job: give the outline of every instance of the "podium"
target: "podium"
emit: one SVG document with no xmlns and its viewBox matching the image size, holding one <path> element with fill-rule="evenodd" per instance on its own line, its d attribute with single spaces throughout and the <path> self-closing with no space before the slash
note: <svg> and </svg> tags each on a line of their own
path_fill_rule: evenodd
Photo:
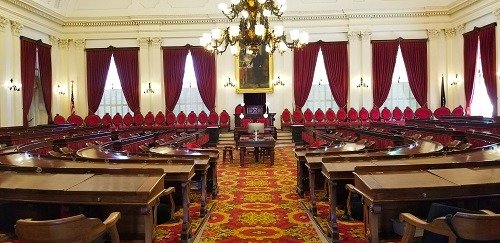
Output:
<svg viewBox="0 0 500 243">
<path fill-rule="evenodd" d="M 264 109 L 265 106 L 259 105 L 248 105 L 250 106 L 245 106 L 245 111 L 244 118 L 249 118 L 253 120 L 254 123 L 259 118 L 264 118 L 264 114 L 267 110 Z M 269 113 L 268 111 L 268 117 L 266 118 L 268 122 L 268 126 L 269 126 L 273 127 L 276 113 Z M 235 127 L 241 127 L 240 118 L 240 114 L 234 114 Z"/>
</svg>

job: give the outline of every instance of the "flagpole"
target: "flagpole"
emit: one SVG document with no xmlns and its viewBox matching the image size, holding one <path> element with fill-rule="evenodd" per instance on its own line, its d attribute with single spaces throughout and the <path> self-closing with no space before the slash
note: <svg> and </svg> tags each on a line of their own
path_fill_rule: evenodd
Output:
<svg viewBox="0 0 500 243">
<path fill-rule="evenodd" d="M 76 111 L 74 101 L 74 80 L 72 80 L 71 83 L 71 101 L 70 99 L 71 105 L 71 113 L 72 115 L 76 113 Z"/>
</svg>

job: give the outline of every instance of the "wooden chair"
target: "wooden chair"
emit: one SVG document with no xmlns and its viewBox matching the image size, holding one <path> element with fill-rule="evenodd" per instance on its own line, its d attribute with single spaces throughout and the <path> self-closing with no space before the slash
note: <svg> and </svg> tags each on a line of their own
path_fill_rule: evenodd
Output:
<svg viewBox="0 0 500 243">
<path fill-rule="evenodd" d="M 32 243 L 51 242 L 55 243 L 59 242 L 63 243 L 70 242 L 76 242 L 89 243 L 104 233 L 108 232 L 111 238 L 111 242 L 115 243 L 119 243 L 120 241 L 116 225 L 121 216 L 119 212 L 112 212 L 104 222 L 96 218 L 87 218 L 83 215 L 79 215 L 61 219 L 41 221 L 33 221 L 30 219 L 23 219 L 16 221 L 15 230 L 20 242 L 28 242 Z"/>
<path fill-rule="evenodd" d="M 373 148 L 373 147 L 375 143 L 375 141 L 369 141 L 365 143 L 365 149 L 369 149 Z"/>
<path fill-rule="evenodd" d="M 75 152 L 73 150 L 67 147 L 62 147 L 58 149 L 61 151 L 60 152 L 65 155 L 71 155 Z"/>
<path fill-rule="evenodd" d="M 400 220 L 407 222 L 401 243 L 405 243 L 412 242 L 417 227 L 432 232 L 449 237 L 449 242 L 456 242 L 457 237 L 468 240 L 500 240 L 500 230 L 498 230 L 498 226 L 500 223 L 500 215 L 487 210 L 482 210 L 483 214 L 477 214 L 463 213 L 459 212 L 455 214 L 437 218 L 431 222 L 427 222 L 409 213 L 404 213 L 400 214 Z"/>
<path fill-rule="evenodd" d="M 356 142 L 358 144 L 363 144 L 367 143 L 368 140 L 366 139 L 361 139 Z"/>
<path fill-rule="evenodd" d="M 145 145 L 139 145 L 138 148 L 144 153 L 149 153 L 150 152 L 149 148 Z"/>
<path fill-rule="evenodd" d="M 458 150 L 460 151 L 469 149 L 472 145 L 471 143 L 463 143 L 457 146 L 457 150 Z"/>
<path fill-rule="evenodd" d="M 458 145 L 462 142 L 459 140 L 454 140 L 446 144 L 445 145 L 445 149 L 448 150 L 453 150 L 458 148 Z"/>
<path fill-rule="evenodd" d="M 62 157 L 63 155 L 62 153 L 55 151 L 51 150 L 47 152 L 50 156 L 55 157 Z"/>
</svg>

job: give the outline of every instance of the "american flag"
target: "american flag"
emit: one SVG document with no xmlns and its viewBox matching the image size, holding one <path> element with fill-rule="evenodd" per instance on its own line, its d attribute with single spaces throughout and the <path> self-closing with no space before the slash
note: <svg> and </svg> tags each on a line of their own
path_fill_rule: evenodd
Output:
<svg viewBox="0 0 500 243">
<path fill-rule="evenodd" d="M 71 87 L 71 114 L 75 114 L 76 112 L 75 104 L 74 99 L 74 94 L 73 89 L 74 81 L 70 81 L 72 82 Z"/>
</svg>

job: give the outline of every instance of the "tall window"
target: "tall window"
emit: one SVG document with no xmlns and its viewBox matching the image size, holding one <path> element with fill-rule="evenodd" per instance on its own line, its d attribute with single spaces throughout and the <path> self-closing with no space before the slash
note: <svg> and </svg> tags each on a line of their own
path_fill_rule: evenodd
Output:
<svg viewBox="0 0 500 243">
<path fill-rule="evenodd" d="M 197 114 L 206 108 L 202 100 L 198 90 L 197 84 L 191 52 L 189 52 L 186 59 L 185 70 L 183 80 L 183 85 L 181 93 L 178 101 L 173 111 L 176 114 L 183 110 L 186 114 L 193 110 Z"/>
<path fill-rule="evenodd" d="M 392 79 L 392 82 L 389 94 L 383 106 L 388 108 L 392 110 L 396 107 L 398 107 L 402 110 L 408 106 L 414 110 L 417 108 L 417 103 L 415 98 L 411 90 L 408 82 L 408 78 L 403 58 L 400 47 L 398 49 L 395 67 Z"/>
<path fill-rule="evenodd" d="M 109 70 L 107 76 L 104 92 L 100 105 L 97 111 L 97 115 L 101 117 L 108 113 L 112 116 L 117 113 L 120 113 L 123 117 L 128 111 L 132 113 L 127 104 L 121 85 L 116 66 L 113 55 L 112 55 Z"/>
<path fill-rule="evenodd" d="M 473 90 L 472 97 L 471 111 L 471 115 L 475 116 L 492 117 L 493 110 L 493 106 L 488 95 L 484 79 L 482 75 L 482 66 L 480 50 L 480 43 L 479 41 L 476 57 L 476 68 L 475 73 Z"/>
<path fill-rule="evenodd" d="M 311 90 L 307 100 L 304 106 L 303 111 L 304 111 L 308 108 L 312 110 L 313 112 L 319 108 L 325 112 L 328 108 L 332 108 L 334 111 L 338 110 L 338 106 L 333 98 L 329 85 L 324 61 L 322 51 L 320 48 L 318 55 L 315 68 Z"/>
<path fill-rule="evenodd" d="M 35 69 L 34 87 L 31 105 L 30 110 L 28 115 L 29 119 L 29 126 L 33 126 L 41 124 L 46 124 L 47 119 L 42 119 L 43 114 L 46 118 L 47 112 L 45 106 L 45 102 L 43 98 L 43 94 L 41 84 L 40 66 L 39 61 L 38 48 L 36 48 Z"/>
</svg>

